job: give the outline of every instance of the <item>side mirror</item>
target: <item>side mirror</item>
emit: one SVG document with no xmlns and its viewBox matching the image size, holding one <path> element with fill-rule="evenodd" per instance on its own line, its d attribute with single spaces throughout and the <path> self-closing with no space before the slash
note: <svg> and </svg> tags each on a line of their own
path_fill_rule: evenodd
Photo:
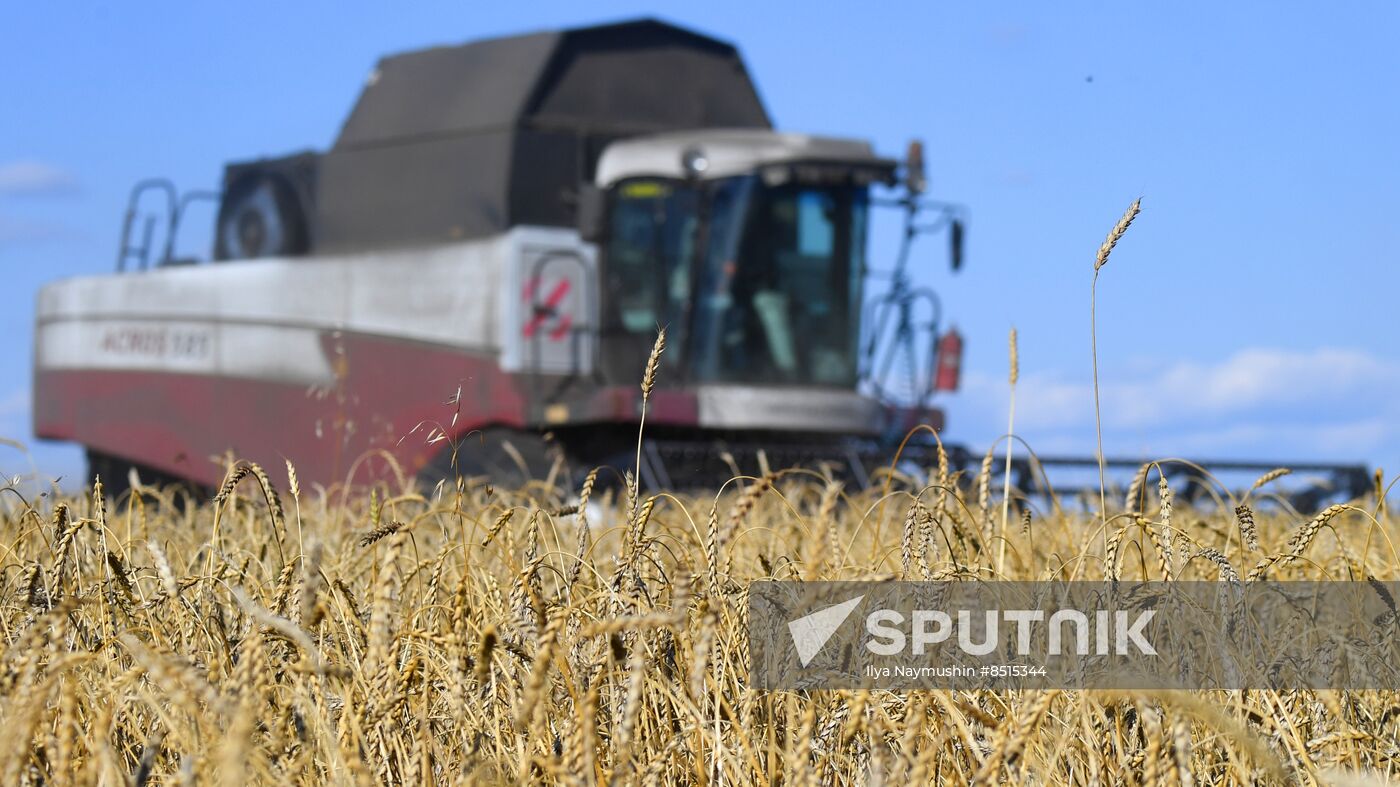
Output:
<svg viewBox="0 0 1400 787">
<path fill-rule="evenodd" d="M 922 143 L 920 140 L 912 140 L 908 146 L 905 165 L 905 184 L 911 195 L 923 194 L 927 185 Z"/>
<path fill-rule="evenodd" d="M 601 241 L 605 234 L 605 192 L 592 184 L 581 184 L 578 190 L 576 208 L 576 225 L 581 238 L 585 242 L 596 243 Z"/>
<path fill-rule="evenodd" d="M 950 253 L 951 267 L 954 272 L 960 270 L 963 260 L 963 251 L 965 227 L 961 220 L 956 218 L 951 221 L 950 228 Z"/>
</svg>

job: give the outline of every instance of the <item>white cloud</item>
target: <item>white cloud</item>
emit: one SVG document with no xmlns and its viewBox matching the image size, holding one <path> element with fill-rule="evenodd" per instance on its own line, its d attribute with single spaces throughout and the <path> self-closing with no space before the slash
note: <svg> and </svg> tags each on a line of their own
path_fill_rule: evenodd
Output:
<svg viewBox="0 0 1400 787">
<path fill-rule="evenodd" d="M 1333 348 L 1300 351 L 1252 347 L 1215 363 L 1187 362 L 1133 364 L 1132 370 L 1100 368 L 1105 449 L 1161 455 L 1268 456 L 1289 453 L 1303 458 L 1337 456 L 1364 459 L 1391 451 L 1400 438 L 1400 403 L 1393 393 L 1400 388 L 1400 364 L 1355 349 Z M 1074 379 L 1055 372 L 1023 373 L 1017 391 L 1016 429 L 1040 451 L 1084 454 L 1092 451 L 1094 412 L 1092 381 L 1087 374 Z M 982 443 L 1005 430 L 1007 395 L 1004 377 L 968 372 L 963 393 L 948 405 L 951 423 L 969 443 Z"/>
<path fill-rule="evenodd" d="M 80 236 L 77 232 L 63 225 L 48 221 L 24 219 L 0 215 L 0 243 L 40 242 L 69 239 Z"/>
<path fill-rule="evenodd" d="M 19 196 L 52 195 L 72 193 L 77 190 L 77 179 L 66 170 L 38 160 L 26 159 L 0 164 L 0 195 Z"/>
</svg>

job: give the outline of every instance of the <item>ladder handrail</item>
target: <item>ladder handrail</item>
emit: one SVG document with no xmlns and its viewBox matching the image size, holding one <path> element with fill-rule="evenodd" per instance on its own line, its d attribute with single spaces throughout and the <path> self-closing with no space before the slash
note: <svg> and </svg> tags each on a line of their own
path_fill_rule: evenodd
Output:
<svg viewBox="0 0 1400 787">
<path fill-rule="evenodd" d="M 178 192 L 173 182 L 166 178 L 147 178 L 137 182 L 130 191 L 120 240 L 116 266 L 118 272 L 124 272 L 126 268 L 126 261 L 134 252 L 139 252 L 140 265 L 143 270 L 148 266 L 151 235 L 151 222 L 147 223 L 142 247 L 130 246 L 131 227 L 137 215 L 140 200 L 147 191 L 154 190 L 162 191 L 166 198 L 166 227 L 178 221 Z"/>
<path fill-rule="evenodd" d="M 157 191 L 164 195 L 164 227 L 165 235 L 162 253 L 156 264 L 163 265 L 170 263 L 174 257 L 176 243 L 180 226 L 187 210 L 193 202 L 204 200 L 217 202 L 222 196 L 221 192 L 213 190 L 192 190 L 181 194 L 171 179 L 158 177 L 140 180 L 131 189 L 123 222 L 117 258 L 116 270 L 120 273 L 126 271 L 128 260 L 134 257 L 141 271 L 149 268 L 154 226 L 160 217 L 159 212 L 154 215 L 147 215 L 140 245 L 133 245 L 131 241 L 133 226 L 139 213 L 140 202 L 148 191 Z"/>
<path fill-rule="evenodd" d="M 217 202 L 222 198 L 222 192 L 214 190 L 190 190 L 180 196 L 176 209 L 172 216 L 170 228 L 167 235 L 165 251 L 162 260 L 162 264 L 168 263 L 172 260 L 179 228 L 187 210 L 192 203 L 203 200 Z"/>
</svg>

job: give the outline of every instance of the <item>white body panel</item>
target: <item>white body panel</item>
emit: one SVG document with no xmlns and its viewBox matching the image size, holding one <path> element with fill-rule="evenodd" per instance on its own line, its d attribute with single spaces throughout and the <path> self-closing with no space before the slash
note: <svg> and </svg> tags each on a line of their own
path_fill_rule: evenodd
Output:
<svg viewBox="0 0 1400 787">
<path fill-rule="evenodd" d="M 320 342 L 326 331 L 342 331 L 437 344 L 496 356 L 506 372 L 534 368 L 547 372 L 588 371 L 593 352 L 584 333 L 575 349 L 571 327 L 591 324 L 596 313 L 596 252 L 571 230 L 523 226 L 490 239 L 400 251 L 216 263 L 60 281 L 42 288 L 38 298 L 35 363 L 39 369 L 124 369 L 235 376 L 314 384 L 335 379 Z M 528 298 L 553 295 L 557 314 L 536 318 Z M 541 281 L 532 289 L 526 284 L 538 270 Z M 557 259 L 540 269 L 538 259 L 552 255 Z"/>
<path fill-rule="evenodd" d="M 716 429 L 801 431 L 863 434 L 877 431 L 882 422 L 882 409 L 878 401 L 852 391 L 812 387 L 777 387 L 711 384 L 696 387 L 699 426 Z"/>
</svg>

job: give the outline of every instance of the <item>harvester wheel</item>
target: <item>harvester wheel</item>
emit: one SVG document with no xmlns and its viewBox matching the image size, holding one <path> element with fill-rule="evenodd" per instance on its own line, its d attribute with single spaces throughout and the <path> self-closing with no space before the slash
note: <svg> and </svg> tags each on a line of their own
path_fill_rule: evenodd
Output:
<svg viewBox="0 0 1400 787">
<path fill-rule="evenodd" d="M 91 483 L 95 478 L 100 479 L 106 495 L 114 499 L 118 498 L 130 490 L 129 474 L 134 465 L 118 457 L 89 450 L 86 454 L 87 465 L 85 483 Z"/>
<path fill-rule="evenodd" d="M 447 445 L 421 473 L 420 478 L 431 486 L 441 481 L 455 482 L 456 478 L 468 479 L 486 477 L 492 484 L 505 488 L 520 488 L 530 481 L 542 481 L 548 478 L 557 456 L 561 455 L 560 449 L 537 432 L 506 427 L 489 427 L 471 433 L 460 441 L 455 448 Z M 561 470 L 556 483 L 567 483 L 566 465 Z"/>
<path fill-rule="evenodd" d="M 90 450 L 86 452 L 87 468 L 85 483 L 91 483 L 94 478 L 100 478 L 105 496 L 117 501 L 131 491 L 131 472 L 135 471 L 143 487 L 183 490 L 184 494 L 177 493 L 174 499 L 176 503 L 181 505 L 191 500 L 201 500 L 208 497 L 209 491 L 190 481 L 110 454 Z"/>
</svg>

